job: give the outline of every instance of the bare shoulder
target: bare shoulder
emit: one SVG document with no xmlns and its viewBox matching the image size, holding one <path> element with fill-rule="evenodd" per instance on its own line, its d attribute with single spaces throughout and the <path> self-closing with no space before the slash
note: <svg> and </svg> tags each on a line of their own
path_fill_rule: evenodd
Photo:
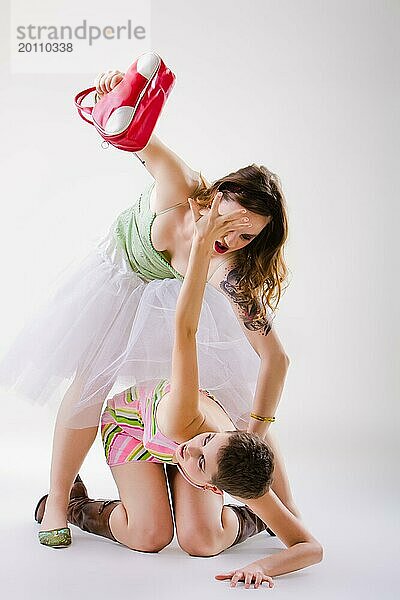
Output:
<svg viewBox="0 0 400 600">
<path fill-rule="evenodd" d="M 188 168 L 182 170 L 180 177 L 162 179 L 156 180 L 150 196 L 150 210 L 157 215 L 165 211 L 153 224 L 151 233 L 153 245 L 157 250 L 168 253 L 171 263 L 178 272 L 185 273 L 190 247 L 187 239 L 182 237 L 182 232 L 185 228 L 185 224 L 189 207 L 188 200 L 202 184 L 202 178 L 199 172 Z M 175 210 L 168 211 L 166 210 L 176 206 Z"/>
<path fill-rule="evenodd" d="M 241 297 L 238 284 L 239 280 L 239 275 L 238 268 L 233 256 L 229 256 L 224 259 L 219 257 L 213 258 L 210 267 L 208 282 L 211 285 L 229 299 L 232 304 L 237 310 L 237 312 L 241 312 Z"/>
<path fill-rule="evenodd" d="M 235 313 L 245 330 L 246 335 L 250 335 L 253 333 L 261 334 L 265 337 L 270 332 L 272 323 L 271 319 L 265 316 L 255 302 L 251 302 L 241 293 L 239 284 L 240 278 L 240 273 L 237 265 L 233 257 L 215 264 L 214 270 L 211 270 L 211 275 L 208 280 L 211 285 L 225 296 L 230 302 Z"/>
<path fill-rule="evenodd" d="M 222 282 L 227 280 L 227 278 L 231 278 L 232 271 L 235 271 L 236 267 L 234 256 L 230 256 L 225 258 L 219 257 L 213 257 L 212 260 L 210 272 L 208 279 L 208 283 L 212 286 L 219 291 L 223 291 L 221 286 Z"/>
</svg>

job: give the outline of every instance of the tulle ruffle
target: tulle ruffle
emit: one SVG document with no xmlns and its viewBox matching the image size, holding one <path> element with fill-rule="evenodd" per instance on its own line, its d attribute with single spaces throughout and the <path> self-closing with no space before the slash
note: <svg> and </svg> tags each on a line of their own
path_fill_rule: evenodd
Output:
<svg viewBox="0 0 400 600">
<path fill-rule="evenodd" d="M 175 307 L 181 284 L 179 280 L 169 279 L 146 282 L 131 270 L 121 249 L 110 234 L 59 289 L 50 301 L 21 333 L 0 365 L 0 383 L 33 402 L 42 404 L 63 402 L 62 420 L 70 426 L 79 428 L 97 425 L 102 404 L 107 399 L 133 385 L 169 377 L 171 372 L 171 359 L 174 330 Z M 246 427 L 254 393 L 260 360 L 244 335 L 227 299 L 211 286 L 207 284 L 197 336 L 200 387 L 209 390 L 221 402 L 238 428 Z"/>
</svg>

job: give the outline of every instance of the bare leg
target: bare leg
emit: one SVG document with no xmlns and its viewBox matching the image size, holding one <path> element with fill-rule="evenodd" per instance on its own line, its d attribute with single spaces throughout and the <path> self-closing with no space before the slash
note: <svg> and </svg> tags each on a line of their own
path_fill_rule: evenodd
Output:
<svg viewBox="0 0 400 600">
<path fill-rule="evenodd" d="M 164 466 L 156 463 L 133 461 L 111 469 L 118 488 L 122 503 L 113 510 L 110 516 L 109 525 L 116 540 L 132 549 L 147 552 L 157 552 L 169 544 L 173 537 L 174 532 L 172 514 L 169 499 Z"/>
<path fill-rule="evenodd" d="M 43 520 L 40 529 L 42 531 L 66 527 L 67 523 L 66 516 L 70 492 L 74 480 L 97 434 L 98 426 L 76 429 L 65 427 L 66 415 L 69 407 L 75 398 L 79 397 L 80 387 L 76 379 L 71 385 L 66 394 L 58 414 L 53 437 L 53 447 L 50 480 L 50 489 Z M 99 421 L 102 405 L 100 404 L 86 410 L 84 418 L 94 422 Z"/>
<path fill-rule="evenodd" d="M 207 491 L 198 490 L 185 481 L 176 468 L 168 467 L 168 474 L 173 500 L 174 514 L 178 540 L 180 547 L 191 555 L 198 556 L 212 556 L 218 554 L 232 545 L 238 533 L 238 520 L 234 511 L 228 507 L 223 505 L 223 496 Z"/>
</svg>

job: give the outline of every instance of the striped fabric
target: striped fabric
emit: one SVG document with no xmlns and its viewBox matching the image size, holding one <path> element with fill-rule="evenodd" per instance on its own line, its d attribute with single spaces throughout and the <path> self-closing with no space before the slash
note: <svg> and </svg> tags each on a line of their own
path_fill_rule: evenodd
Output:
<svg viewBox="0 0 400 600">
<path fill-rule="evenodd" d="M 110 467 L 133 461 L 142 461 L 171 463 L 178 444 L 168 438 L 158 430 L 156 419 L 156 412 L 159 401 L 171 389 L 168 380 L 163 380 L 156 384 L 144 384 L 130 388 L 109 400 L 101 421 L 101 432 L 106 459 Z"/>
</svg>

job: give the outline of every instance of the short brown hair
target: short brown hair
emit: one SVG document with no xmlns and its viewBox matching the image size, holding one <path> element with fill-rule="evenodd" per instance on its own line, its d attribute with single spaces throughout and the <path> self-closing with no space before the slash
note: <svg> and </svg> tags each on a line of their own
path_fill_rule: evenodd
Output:
<svg viewBox="0 0 400 600">
<path fill-rule="evenodd" d="M 212 478 L 210 483 L 233 496 L 245 499 L 258 498 L 267 492 L 272 481 L 274 466 L 274 456 L 272 451 L 264 440 L 257 435 L 243 431 L 232 431 L 229 436 L 227 444 L 220 448 L 217 455 L 217 472 Z"/>
</svg>

